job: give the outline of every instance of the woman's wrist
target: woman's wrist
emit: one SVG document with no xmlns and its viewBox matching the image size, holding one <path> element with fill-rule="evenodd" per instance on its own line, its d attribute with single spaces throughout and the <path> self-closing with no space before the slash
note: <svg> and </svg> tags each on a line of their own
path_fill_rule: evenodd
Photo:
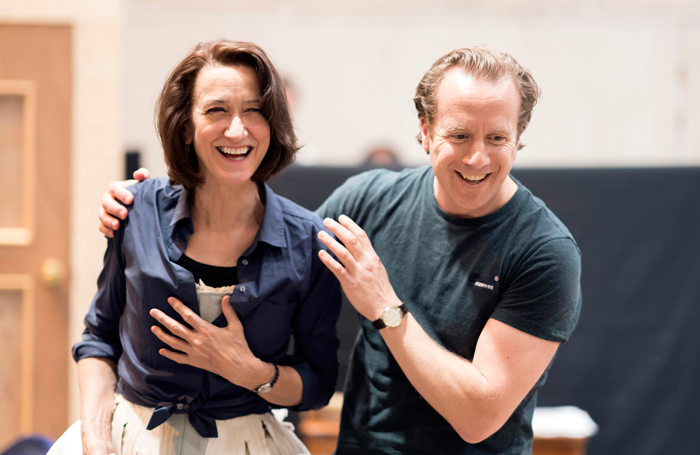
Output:
<svg viewBox="0 0 700 455">
<path fill-rule="evenodd" d="M 244 387 L 252 391 L 256 390 L 261 385 L 265 384 L 271 381 L 275 375 L 276 371 L 275 366 L 271 363 L 266 362 L 259 360 L 259 363 L 254 367 L 249 376 L 249 380 Z"/>
</svg>

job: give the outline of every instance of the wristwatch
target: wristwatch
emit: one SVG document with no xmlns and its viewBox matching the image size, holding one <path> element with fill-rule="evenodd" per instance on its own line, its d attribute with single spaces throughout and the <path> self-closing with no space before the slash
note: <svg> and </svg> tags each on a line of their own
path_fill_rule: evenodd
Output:
<svg viewBox="0 0 700 455">
<path fill-rule="evenodd" d="M 397 327 L 401 322 L 404 317 L 408 312 L 408 310 L 404 304 L 400 304 L 402 305 L 392 307 L 390 306 L 385 308 L 380 318 L 372 322 L 373 327 L 378 330 L 387 327 Z"/>
<path fill-rule="evenodd" d="M 273 378 L 270 381 L 259 386 L 253 390 L 255 393 L 262 394 L 270 392 L 279 378 L 279 369 L 277 365 L 273 364 L 275 371 Z"/>
</svg>

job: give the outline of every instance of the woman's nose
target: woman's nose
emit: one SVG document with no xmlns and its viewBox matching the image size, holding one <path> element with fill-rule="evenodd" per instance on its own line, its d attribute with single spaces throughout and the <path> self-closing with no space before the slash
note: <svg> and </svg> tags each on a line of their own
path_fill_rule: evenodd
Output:
<svg viewBox="0 0 700 455">
<path fill-rule="evenodd" d="M 239 116 L 234 116 L 230 124 L 225 133 L 226 136 L 233 139 L 237 138 L 241 138 L 247 136 L 247 130 L 244 124 L 241 120 Z"/>
</svg>

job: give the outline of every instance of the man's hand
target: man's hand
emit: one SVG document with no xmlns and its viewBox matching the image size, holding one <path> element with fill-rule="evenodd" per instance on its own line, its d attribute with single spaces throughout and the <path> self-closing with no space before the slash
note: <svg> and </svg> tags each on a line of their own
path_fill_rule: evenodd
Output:
<svg viewBox="0 0 700 455">
<path fill-rule="evenodd" d="M 319 253 L 319 257 L 338 279 L 348 299 L 358 312 L 371 321 L 378 319 L 386 306 L 397 306 L 401 304 L 390 282 L 385 268 L 364 231 L 347 216 L 341 215 L 337 222 L 328 218 L 324 220 L 324 224 L 345 246 L 341 244 L 323 231 L 319 233 L 319 238 L 336 256 L 342 264 L 337 261 L 323 249 Z"/>
<path fill-rule="evenodd" d="M 145 168 L 141 168 L 133 173 L 134 180 L 118 181 L 111 182 L 106 193 L 102 194 L 102 200 L 100 210 L 98 215 L 99 221 L 98 228 L 106 237 L 113 238 L 113 232 L 119 228 L 119 220 L 125 220 L 128 213 L 126 209 L 116 201 L 117 199 L 128 205 L 132 202 L 133 196 L 126 188 L 133 184 L 150 178 L 150 172 Z"/>
<path fill-rule="evenodd" d="M 232 383 L 251 390 L 268 381 L 274 373 L 274 367 L 255 357 L 249 348 L 241 322 L 230 304 L 230 296 L 225 296 L 222 300 L 222 309 L 228 323 L 226 327 L 220 328 L 201 319 L 198 315 L 176 298 L 170 297 L 167 302 L 181 315 L 183 319 L 192 329 L 187 328 L 155 308 L 149 313 L 173 334 L 168 334 L 158 326 L 152 326 L 152 332 L 162 341 L 180 353 L 165 349 L 158 351 L 162 356 L 181 364 L 186 364 L 212 372 L 225 378 Z"/>
</svg>

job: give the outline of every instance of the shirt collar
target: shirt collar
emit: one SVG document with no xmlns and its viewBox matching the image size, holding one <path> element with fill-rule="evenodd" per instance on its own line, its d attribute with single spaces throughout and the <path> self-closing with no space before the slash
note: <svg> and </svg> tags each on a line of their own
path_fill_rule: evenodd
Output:
<svg viewBox="0 0 700 455">
<path fill-rule="evenodd" d="M 189 197 L 189 191 L 183 187 L 182 187 L 173 215 L 170 225 L 171 227 L 181 220 L 187 218 L 191 218 L 188 201 Z"/>
<path fill-rule="evenodd" d="M 263 184 L 265 208 L 265 214 L 257 236 L 252 246 L 255 247 L 258 240 L 277 247 L 287 247 L 286 238 L 284 234 L 284 223 L 282 207 L 277 195 L 271 190 L 267 183 Z M 187 218 L 191 218 L 188 201 L 189 191 L 182 187 L 170 224 L 171 227 L 181 220 Z"/>
<path fill-rule="evenodd" d="M 286 247 L 287 245 L 284 229 L 284 216 L 281 204 L 278 197 L 265 182 L 263 185 L 265 201 L 265 214 L 259 232 L 258 239 L 276 247 Z"/>
</svg>

